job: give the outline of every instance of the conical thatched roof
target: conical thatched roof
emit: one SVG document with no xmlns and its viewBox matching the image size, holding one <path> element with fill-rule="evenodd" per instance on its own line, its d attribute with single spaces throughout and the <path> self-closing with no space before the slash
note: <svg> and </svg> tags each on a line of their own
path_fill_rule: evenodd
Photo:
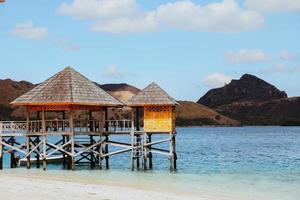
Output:
<svg viewBox="0 0 300 200">
<path fill-rule="evenodd" d="M 171 97 L 161 88 L 155 83 L 151 83 L 151 84 L 134 96 L 126 102 L 126 105 L 131 106 L 136 106 L 155 105 L 174 105 L 179 104 Z"/>
<path fill-rule="evenodd" d="M 57 104 L 80 105 L 93 105 L 112 106 L 123 105 L 120 101 L 116 99 L 106 92 L 97 86 L 92 82 L 69 66 L 62 71 L 56 74 L 47 80 L 13 101 L 11 104 L 14 105 L 52 105 Z"/>
</svg>

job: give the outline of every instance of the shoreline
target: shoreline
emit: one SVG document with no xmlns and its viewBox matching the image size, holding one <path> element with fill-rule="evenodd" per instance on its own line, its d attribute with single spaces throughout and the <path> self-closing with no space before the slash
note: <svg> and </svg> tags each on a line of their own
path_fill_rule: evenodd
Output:
<svg viewBox="0 0 300 200">
<path fill-rule="evenodd" d="M 98 200 L 141 200 L 139 199 L 149 200 L 210 200 L 210 198 L 203 198 L 196 195 L 174 191 L 163 191 L 161 188 L 136 186 L 130 185 L 125 185 L 121 183 L 101 183 L 98 181 L 91 181 L 88 179 L 81 179 L 77 177 L 70 178 L 59 175 L 53 175 L 45 173 L 29 173 L 24 170 L 25 174 L 21 174 L 18 172 L 0 172 L 0 182 L 1 180 L 0 195 L 1 199 L 28 200 L 41 200 L 64 199 L 81 200 L 85 199 Z"/>
</svg>

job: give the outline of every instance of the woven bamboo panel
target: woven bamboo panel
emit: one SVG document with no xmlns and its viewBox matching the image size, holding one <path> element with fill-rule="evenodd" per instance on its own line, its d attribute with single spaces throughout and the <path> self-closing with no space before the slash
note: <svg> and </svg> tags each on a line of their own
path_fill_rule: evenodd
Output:
<svg viewBox="0 0 300 200">
<path fill-rule="evenodd" d="M 148 106 L 144 107 L 144 130 L 147 132 L 174 132 L 175 130 L 175 108 L 172 106 Z"/>
</svg>

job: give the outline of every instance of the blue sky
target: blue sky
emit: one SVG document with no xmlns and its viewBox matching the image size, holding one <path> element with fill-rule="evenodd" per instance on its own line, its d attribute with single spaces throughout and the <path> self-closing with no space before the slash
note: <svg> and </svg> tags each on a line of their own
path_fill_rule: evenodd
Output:
<svg viewBox="0 0 300 200">
<path fill-rule="evenodd" d="M 71 66 L 92 80 L 101 83 L 118 83 L 125 82 L 140 88 L 144 87 L 151 82 L 155 81 L 177 99 L 192 100 L 197 100 L 211 88 L 219 87 L 229 82 L 232 78 L 237 79 L 244 73 L 248 73 L 256 75 L 284 90 L 291 96 L 300 96 L 300 0 L 245 0 L 241 1 L 229 0 L 183 0 L 53 0 L 49 1 L 33 0 L 22 1 L 14 0 L 6 0 L 6 3 L 0 4 L 0 79 L 9 78 L 16 80 L 26 80 L 35 83 L 39 83 L 67 66 Z"/>
</svg>

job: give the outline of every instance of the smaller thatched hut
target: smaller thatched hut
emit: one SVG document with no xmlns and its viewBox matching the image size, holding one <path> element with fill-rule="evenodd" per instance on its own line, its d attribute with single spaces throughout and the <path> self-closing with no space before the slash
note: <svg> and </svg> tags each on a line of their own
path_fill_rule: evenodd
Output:
<svg viewBox="0 0 300 200">
<path fill-rule="evenodd" d="M 151 83 L 151 84 L 127 101 L 126 105 L 137 108 L 142 107 L 144 108 L 144 131 L 149 133 L 154 132 L 158 133 L 161 132 L 175 132 L 175 119 L 176 121 L 175 112 L 175 107 L 178 103 L 171 97 L 160 87 L 155 83 Z"/>
</svg>

